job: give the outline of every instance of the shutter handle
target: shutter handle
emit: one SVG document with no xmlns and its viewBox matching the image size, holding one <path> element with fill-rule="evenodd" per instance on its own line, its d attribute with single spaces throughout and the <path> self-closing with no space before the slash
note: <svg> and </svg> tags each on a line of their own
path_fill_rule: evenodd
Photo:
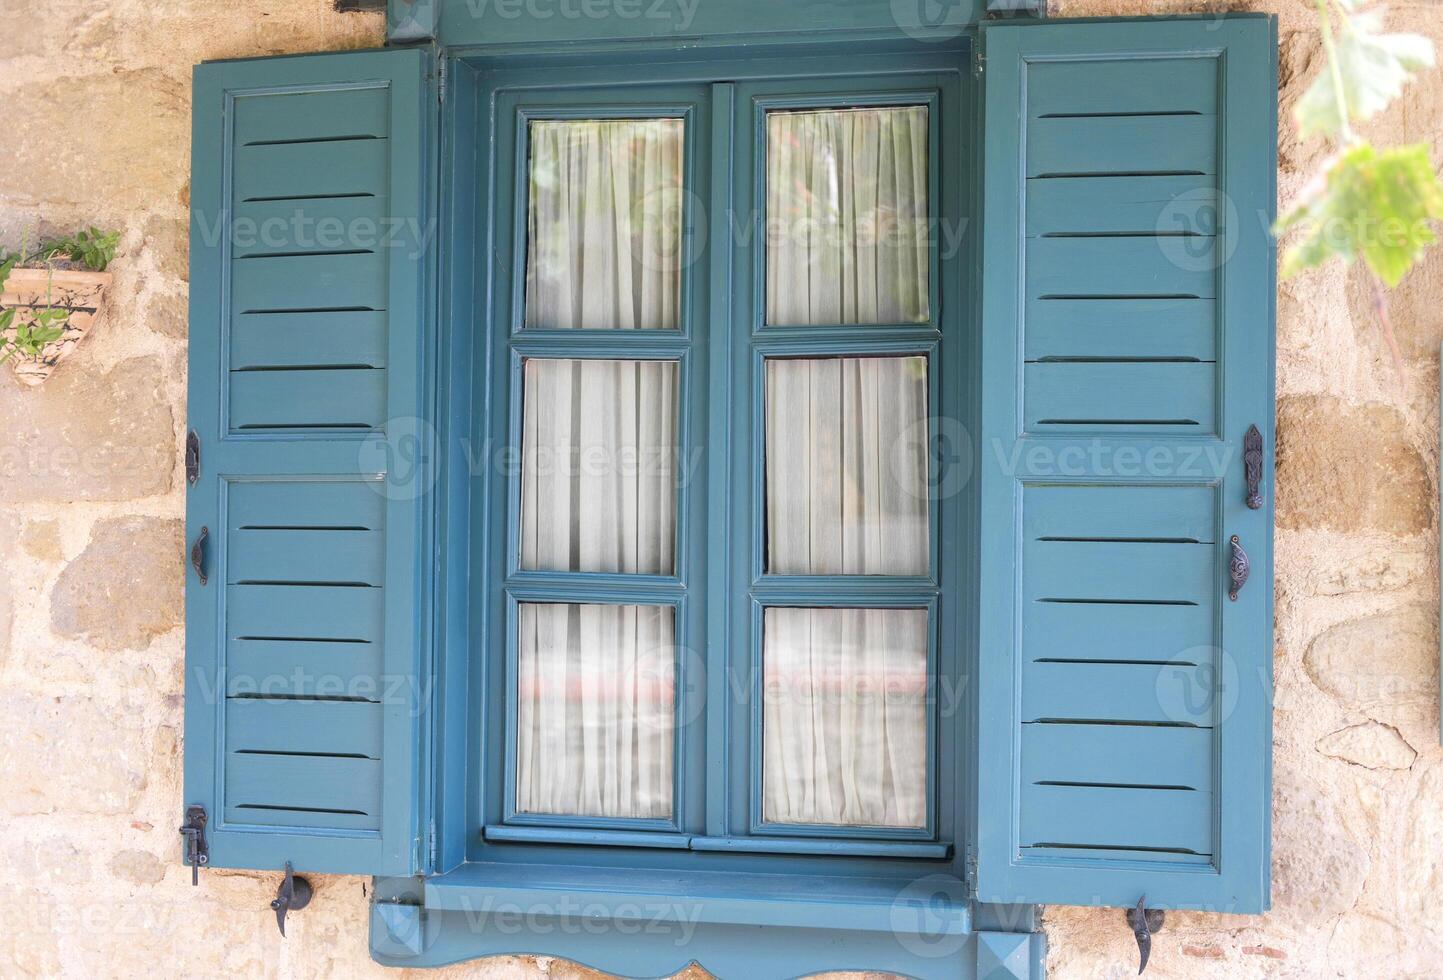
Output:
<svg viewBox="0 0 1443 980">
<path fill-rule="evenodd" d="M 1263 465 L 1263 442 L 1261 434 L 1256 425 L 1250 425 L 1245 435 L 1243 457 L 1246 487 L 1245 503 L 1248 508 L 1256 510 L 1261 508 L 1263 501 L 1260 489 Z"/>
<path fill-rule="evenodd" d="M 208 537 L 208 527 L 203 526 L 200 531 L 189 552 L 190 563 L 195 571 L 201 586 L 206 586 L 208 579 L 204 569 L 205 547 Z"/>
<path fill-rule="evenodd" d="M 1249 577 L 1250 567 L 1250 560 L 1237 535 L 1233 535 L 1230 540 L 1229 577 L 1231 585 L 1229 591 L 1229 600 L 1236 601 L 1239 593 Z"/>
</svg>

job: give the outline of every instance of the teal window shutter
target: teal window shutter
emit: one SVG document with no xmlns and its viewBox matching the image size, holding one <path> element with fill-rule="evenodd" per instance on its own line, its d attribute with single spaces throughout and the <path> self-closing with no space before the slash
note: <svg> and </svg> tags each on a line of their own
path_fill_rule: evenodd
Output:
<svg viewBox="0 0 1443 980">
<path fill-rule="evenodd" d="M 428 177 L 436 104 L 425 51 L 397 50 L 204 64 L 194 74 L 189 402 L 190 428 L 186 633 L 185 804 L 205 809 L 209 866 L 406 875 L 420 868 L 418 762 L 426 599 L 426 370 Z"/>
<path fill-rule="evenodd" d="M 1274 253 L 1268 229 L 1275 211 L 1275 21 L 1246 17 L 989 24 L 983 26 L 985 105 L 982 489 L 977 893 L 982 901 L 1132 906 L 1259 912 L 1269 904 Z M 1253 425 L 1260 435 L 1258 507 L 1249 506 L 1247 445 Z M 1245 553 L 1250 575 L 1233 600 L 1230 575 Z"/>
</svg>

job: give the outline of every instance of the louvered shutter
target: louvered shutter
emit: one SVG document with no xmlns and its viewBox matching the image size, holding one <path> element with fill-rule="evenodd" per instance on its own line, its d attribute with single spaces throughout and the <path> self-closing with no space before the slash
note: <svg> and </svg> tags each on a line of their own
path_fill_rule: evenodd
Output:
<svg viewBox="0 0 1443 980">
<path fill-rule="evenodd" d="M 1267 907 L 1269 870 L 1274 256 L 1269 230 L 1275 198 L 1275 24 L 1265 17 L 985 25 L 985 140 L 978 892 L 983 901 L 1134 905 L 1256 912 Z M 1260 508 L 1248 507 L 1243 441 L 1254 424 L 1263 438 Z M 1250 576 L 1235 600 L 1228 598 L 1232 536 L 1251 560 Z"/>
<path fill-rule="evenodd" d="M 199 442 L 198 476 L 188 490 L 187 528 L 201 570 L 187 569 L 185 803 L 206 808 L 210 867 L 237 867 L 405 875 L 419 868 L 417 754 L 422 690 L 426 470 L 424 394 L 429 143 L 435 132 L 426 53 L 396 50 L 205 64 L 195 71 L 193 136 L 189 423 Z"/>
</svg>

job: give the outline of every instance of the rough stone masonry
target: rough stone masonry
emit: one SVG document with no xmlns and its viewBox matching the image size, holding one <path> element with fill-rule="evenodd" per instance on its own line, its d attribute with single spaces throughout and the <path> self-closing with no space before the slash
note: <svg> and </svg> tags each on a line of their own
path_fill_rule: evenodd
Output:
<svg viewBox="0 0 1443 980">
<path fill-rule="evenodd" d="M 25 228 L 67 229 L 93 224 L 124 230 L 109 322 L 44 387 L 24 391 L 0 370 L 0 828 L 0 894 L 8 913 L 0 938 L 0 973 L 91 975 L 385 976 L 367 957 L 365 879 L 319 877 L 317 898 L 279 943 L 269 911 L 276 875 L 210 871 L 196 890 L 178 860 L 183 674 L 180 450 L 185 421 L 187 218 L 191 65 L 206 59 L 378 46 L 384 34 L 377 11 L 339 12 L 332 0 L 49 0 L 0 0 L 0 240 L 11 245 Z M 1331 269 L 1283 284 L 1279 304 L 1274 912 L 1262 917 L 1175 913 L 1154 948 L 1149 977 L 1422 977 L 1443 975 L 1443 754 L 1437 739 L 1437 349 L 1443 337 L 1443 247 L 1400 287 L 1392 307 L 1407 365 L 1399 378 L 1374 327 L 1360 278 Z M 1287 112 L 1322 62 L 1310 1 L 1052 0 L 1056 16 L 1260 9 L 1281 15 L 1280 199 L 1285 207 L 1324 153 L 1321 142 L 1300 143 Z M 1137 955 L 1119 912 L 1051 907 L 1045 917 L 1053 978 L 1130 977 Z M 1430 141 L 1435 162 L 1443 159 L 1443 73 L 1433 72 L 1366 129 L 1377 141 Z M 427 975 L 531 978 L 589 973 L 559 960 L 502 957 Z M 1443 3 L 1394 0 L 1389 25 L 1430 35 L 1443 48 Z"/>
</svg>

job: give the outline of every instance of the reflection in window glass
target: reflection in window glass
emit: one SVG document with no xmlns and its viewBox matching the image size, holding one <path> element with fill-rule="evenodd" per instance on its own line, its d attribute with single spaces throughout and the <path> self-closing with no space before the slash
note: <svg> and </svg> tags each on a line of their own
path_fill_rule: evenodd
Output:
<svg viewBox="0 0 1443 980">
<path fill-rule="evenodd" d="M 524 325 L 533 328 L 675 329 L 678 325 L 682 252 L 684 122 L 679 119 L 535 120 L 529 126 L 530 161 Z"/>
<path fill-rule="evenodd" d="M 521 492 L 521 565 L 524 569 L 670 575 L 675 567 L 678 371 L 676 361 L 557 359 L 527 359 L 524 372 Z"/>
<path fill-rule="evenodd" d="M 766 822 L 909 828 L 925 827 L 927 815 L 927 611 L 923 609 L 835 609 L 778 607 L 766 610 L 764 620 L 763 815 Z"/>
<path fill-rule="evenodd" d="M 671 607 L 626 605 L 524 603 L 519 606 L 516 801 L 518 812 L 629 818 L 669 818 L 672 814 L 674 703 L 674 619 Z"/>
<path fill-rule="evenodd" d="M 926 106 L 814 111 L 773 111 L 767 115 L 766 323 L 776 325 L 915 323 L 928 321 L 928 123 Z"/>
<path fill-rule="evenodd" d="M 929 542 L 926 360 L 925 356 L 768 359 L 766 366 L 766 517 L 767 571 L 774 574 L 926 575 L 929 568 Z"/>
</svg>

